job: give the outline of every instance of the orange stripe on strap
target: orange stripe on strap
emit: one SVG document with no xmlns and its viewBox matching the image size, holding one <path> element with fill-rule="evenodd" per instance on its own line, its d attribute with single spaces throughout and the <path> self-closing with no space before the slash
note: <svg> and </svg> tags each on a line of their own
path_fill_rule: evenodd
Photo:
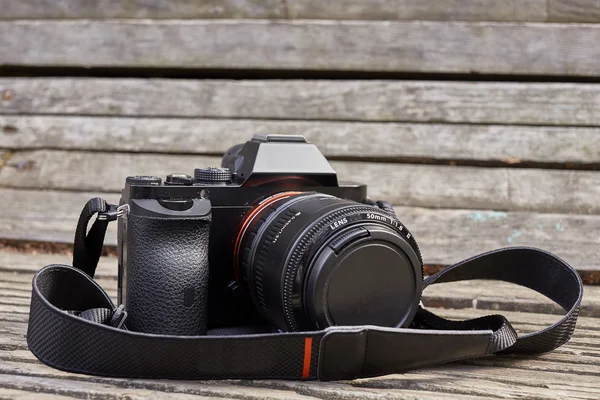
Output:
<svg viewBox="0 0 600 400">
<path fill-rule="evenodd" d="M 311 337 L 307 337 L 306 339 L 305 337 L 304 352 L 304 358 L 303 367 L 302 378 L 308 378 L 310 373 L 310 369 L 312 350 L 312 339 Z"/>
</svg>

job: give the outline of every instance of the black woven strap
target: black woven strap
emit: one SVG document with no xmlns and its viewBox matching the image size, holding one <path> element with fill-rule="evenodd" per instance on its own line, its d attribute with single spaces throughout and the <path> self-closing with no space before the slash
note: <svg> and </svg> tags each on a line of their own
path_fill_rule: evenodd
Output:
<svg viewBox="0 0 600 400">
<path fill-rule="evenodd" d="M 101 198 L 92 198 L 85 205 L 80 215 L 76 229 L 74 241 L 73 264 L 75 266 L 93 278 L 101 254 L 108 223 L 115 218 L 108 217 L 112 211 L 116 219 L 116 206 L 107 204 L 105 200 Z M 96 213 L 104 215 L 107 218 L 97 218 L 88 232 L 87 229 L 89 222 Z"/>
<path fill-rule="evenodd" d="M 583 291 L 582 281 L 575 270 L 556 256 L 541 250 L 530 248 L 507 248 L 483 254 L 452 266 L 428 278 L 424 285 L 470 279 L 494 279 L 515 283 L 535 290 L 561 305 L 567 314 L 556 323 L 543 330 L 519 337 L 506 319 L 498 314 L 466 321 L 449 321 L 420 308 L 410 329 L 397 329 L 369 326 L 333 327 L 322 331 L 224 336 L 183 337 L 146 334 L 124 330 L 122 324 L 123 309 L 114 306 L 109 297 L 91 278 L 96 265 L 80 264 L 86 260 L 97 260 L 96 256 L 74 258 L 75 266 L 49 265 L 40 270 L 34 277 L 27 341 L 30 349 L 44 363 L 63 370 L 89 374 L 120 377 L 197 379 L 244 378 L 320 379 L 327 380 L 374 376 L 452 361 L 501 353 L 533 354 L 552 350 L 569 340 L 574 330 Z M 96 201 L 97 207 L 88 205 L 81 218 L 88 222 L 93 214 L 101 211 L 101 203 Z M 98 250 L 98 245 L 87 242 L 87 249 Z"/>
</svg>

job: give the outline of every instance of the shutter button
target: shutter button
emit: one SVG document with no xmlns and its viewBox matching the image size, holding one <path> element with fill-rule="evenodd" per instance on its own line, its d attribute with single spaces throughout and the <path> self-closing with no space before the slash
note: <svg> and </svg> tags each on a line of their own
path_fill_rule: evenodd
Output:
<svg viewBox="0 0 600 400">
<path fill-rule="evenodd" d="M 171 174 L 167 175 L 165 183 L 169 185 L 192 185 L 193 181 L 192 177 L 186 174 L 181 174 L 173 173 L 175 174 Z"/>
</svg>

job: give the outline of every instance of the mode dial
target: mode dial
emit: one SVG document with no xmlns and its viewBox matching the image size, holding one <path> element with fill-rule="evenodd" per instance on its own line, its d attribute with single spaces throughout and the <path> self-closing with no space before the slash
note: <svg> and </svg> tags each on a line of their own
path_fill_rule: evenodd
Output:
<svg viewBox="0 0 600 400">
<path fill-rule="evenodd" d="M 196 182 L 229 182 L 233 179 L 233 174 L 229 168 L 219 168 L 211 167 L 209 168 L 199 168 L 195 169 L 194 174 L 194 178 Z"/>
</svg>

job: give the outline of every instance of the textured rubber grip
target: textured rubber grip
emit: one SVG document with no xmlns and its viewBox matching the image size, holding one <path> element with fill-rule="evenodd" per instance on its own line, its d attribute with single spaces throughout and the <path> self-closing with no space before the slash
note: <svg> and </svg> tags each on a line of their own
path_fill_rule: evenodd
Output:
<svg viewBox="0 0 600 400">
<path fill-rule="evenodd" d="M 123 284 L 126 288 L 125 305 L 128 312 L 127 328 L 131 330 L 150 333 L 192 336 L 206 334 L 208 278 L 209 274 L 208 251 L 210 216 L 181 219 L 148 217 L 129 215 L 128 226 L 127 264 Z"/>
</svg>

